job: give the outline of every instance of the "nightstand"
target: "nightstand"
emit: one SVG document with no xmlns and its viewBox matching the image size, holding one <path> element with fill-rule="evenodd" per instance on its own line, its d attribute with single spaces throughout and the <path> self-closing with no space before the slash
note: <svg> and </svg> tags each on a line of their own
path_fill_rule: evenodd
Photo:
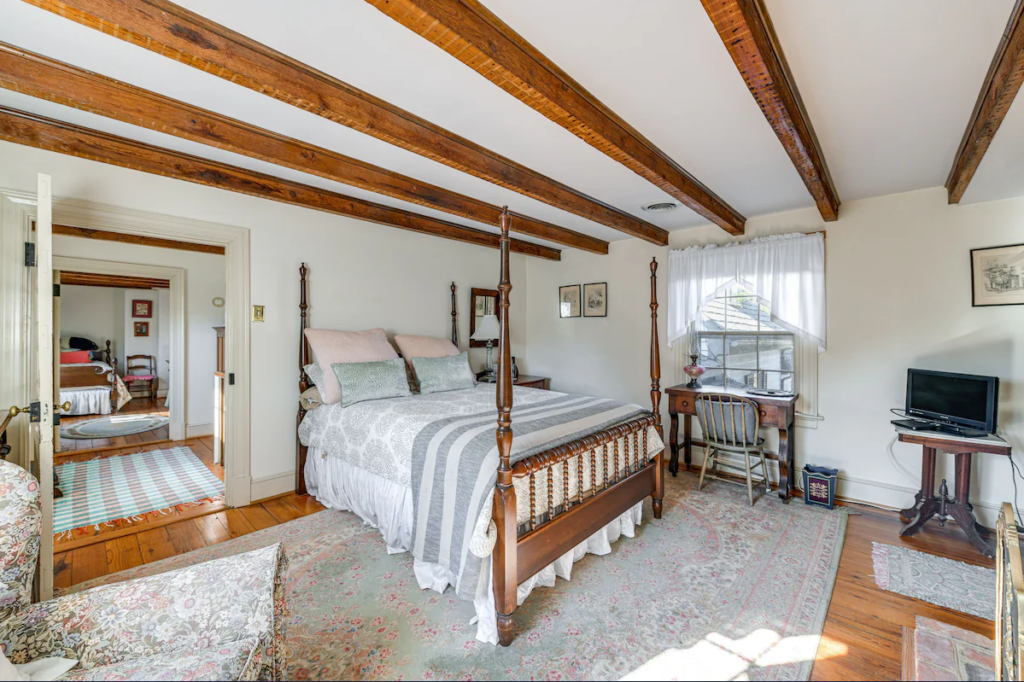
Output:
<svg viewBox="0 0 1024 682">
<path fill-rule="evenodd" d="M 520 375 L 514 382 L 515 385 L 546 390 L 550 390 L 550 378 L 537 376 L 525 375 Z"/>
</svg>

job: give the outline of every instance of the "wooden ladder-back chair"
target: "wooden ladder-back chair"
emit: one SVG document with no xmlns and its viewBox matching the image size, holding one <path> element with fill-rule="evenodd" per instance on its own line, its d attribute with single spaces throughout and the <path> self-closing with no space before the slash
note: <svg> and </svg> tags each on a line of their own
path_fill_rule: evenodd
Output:
<svg viewBox="0 0 1024 682">
<path fill-rule="evenodd" d="M 125 374 L 123 378 L 130 392 L 138 386 L 142 388 L 148 387 L 149 397 L 156 398 L 157 377 L 155 355 L 128 355 L 126 361 Z"/>
<path fill-rule="evenodd" d="M 743 457 L 743 467 L 750 504 L 754 505 L 753 482 L 764 483 L 766 493 L 771 492 L 763 449 L 764 439 L 759 437 L 760 420 L 757 403 L 749 399 L 729 394 L 716 394 L 699 395 L 695 401 L 695 410 L 706 443 L 704 460 L 697 489 L 701 489 L 706 472 L 709 467 L 716 473 L 719 465 L 739 471 L 740 466 L 721 459 L 722 453 L 739 455 Z M 760 475 L 755 477 L 751 472 L 760 465 Z M 755 461 L 751 464 L 751 457 L 756 457 Z"/>
</svg>

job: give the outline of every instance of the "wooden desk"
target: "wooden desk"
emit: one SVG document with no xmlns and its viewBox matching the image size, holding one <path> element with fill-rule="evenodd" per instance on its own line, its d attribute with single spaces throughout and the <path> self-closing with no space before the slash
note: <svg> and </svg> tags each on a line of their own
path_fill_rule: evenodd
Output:
<svg viewBox="0 0 1024 682">
<path fill-rule="evenodd" d="M 990 530 L 977 522 L 969 499 L 972 459 L 974 452 L 1011 456 L 1011 446 L 997 435 L 981 438 L 965 438 L 933 431 L 913 431 L 897 428 L 899 441 L 923 445 L 921 489 L 915 495 L 915 502 L 911 507 L 901 510 L 900 515 L 909 522 L 900 531 L 901 536 L 911 536 L 917 533 L 927 521 L 937 515 L 943 524 L 946 518 L 953 518 L 971 543 L 986 557 L 994 557 L 994 549 Z M 956 455 L 954 498 L 949 498 L 944 479 L 939 495 L 935 495 L 936 457 L 937 452 L 946 452 Z"/>
<path fill-rule="evenodd" d="M 665 390 L 668 400 L 671 427 L 670 432 L 671 455 L 669 469 L 674 477 L 679 470 L 678 422 L 680 413 L 684 416 L 684 436 L 683 445 L 685 466 L 691 464 L 692 436 L 692 417 L 696 415 L 694 401 L 699 394 L 723 393 L 748 398 L 758 405 L 761 426 L 772 427 L 779 429 L 779 445 L 778 462 L 780 474 L 778 491 L 781 499 L 786 502 L 793 486 L 794 468 L 794 445 L 790 437 L 796 414 L 795 407 L 798 395 L 790 397 L 773 397 L 750 395 L 746 391 L 716 387 L 688 388 L 682 384 Z"/>
</svg>

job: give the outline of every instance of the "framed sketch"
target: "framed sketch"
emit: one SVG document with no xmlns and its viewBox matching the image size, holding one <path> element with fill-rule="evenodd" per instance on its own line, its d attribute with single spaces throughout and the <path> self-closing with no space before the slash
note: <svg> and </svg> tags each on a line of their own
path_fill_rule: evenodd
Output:
<svg viewBox="0 0 1024 682">
<path fill-rule="evenodd" d="M 581 316 L 581 288 L 579 284 L 575 285 L 563 286 L 559 288 L 559 318 L 572 318 Z"/>
<path fill-rule="evenodd" d="M 1024 305 L 1024 244 L 975 249 L 971 250 L 972 288 L 972 307 L 1012 305 Z"/>
<path fill-rule="evenodd" d="M 132 305 L 133 317 L 150 318 L 152 317 L 152 301 L 148 300 L 133 300 Z"/>
<path fill-rule="evenodd" d="M 139 337 L 149 337 L 149 322 L 134 322 L 134 336 Z"/>
<path fill-rule="evenodd" d="M 583 299 L 584 303 L 583 312 L 584 317 L 607 317 L 607 282 L 603 283 L 595 283 L 585 284 L 583 288 Z"/>
</svg>

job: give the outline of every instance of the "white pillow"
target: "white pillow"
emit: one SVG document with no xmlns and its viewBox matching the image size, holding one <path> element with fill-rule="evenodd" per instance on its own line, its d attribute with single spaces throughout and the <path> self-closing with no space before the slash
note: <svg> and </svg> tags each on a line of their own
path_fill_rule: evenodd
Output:
<svg viewBox="0 0 1024 682">
<path fill-rule="evenodd" d="M 55 657 L 39 659 L 28 663 L 15 665 L 9 662 L 1 649 L 0 652 L 0 682 L 30 682 L 55 680 L 73 668 L 78 662 L 78 660 Z"/>
</svg>

